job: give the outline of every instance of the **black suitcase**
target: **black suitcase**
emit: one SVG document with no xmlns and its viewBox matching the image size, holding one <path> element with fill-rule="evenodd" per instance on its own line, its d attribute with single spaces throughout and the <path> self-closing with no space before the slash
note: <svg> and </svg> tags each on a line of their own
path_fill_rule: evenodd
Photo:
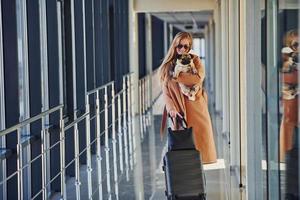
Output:
<svg viewBox="0 0 300 200">
<path fill-rule="evenodd" d="M 205 176 L 201 162 L 200 153 L 196 150 L 181 150 L 177 151 L 168 151 L 164 157 L 163 163 L 164 161 L 163 169 L 165 173 L 166 187 L 166 195 L 168 200 L 205 200 L 206 196 L 205 185 L 206 185 Z"/>
</svg>

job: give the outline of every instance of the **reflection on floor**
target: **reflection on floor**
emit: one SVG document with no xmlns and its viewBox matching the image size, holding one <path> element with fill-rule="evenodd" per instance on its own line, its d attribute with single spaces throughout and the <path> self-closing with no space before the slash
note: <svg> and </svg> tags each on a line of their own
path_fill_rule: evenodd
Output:
<svg viewBox="0 0 300 200">
<path fill-rule="evenodd" d="M 134 171 L 130 170 L 128 175 L 129 180 L 126 180 L 126 175 L 124 173 L 118 177 L 118 195 L 119 199 L 116 196 L 113 178 L 113 171 L 110 172 L 111 190 L 111 195 L 112 199 L 129 200 L 139 199 L 136 195 L 135 185 L 139 184 L 143 184 L 144 188 L 144 199 L 158 200 L 162 200 L 166 199 L 165 194 L 165 183 L 164 174 L 162 170 L 162 160 L 166 150 L 166 136 L 162 140 L 159 133 L 161 119 L 162 107 L 158 99 L 158 104 L 153 106 L 152 124 L 143 135 L 144 136 L 141 142 L 143 177 L 134 177 Z M 230 186 L 230 173 L 228 168 L 226 165 L 226 159 L 224 159 L 229 152 L 222 152 L 224 148 L 219 146 L 222 144 L 222 137 L 216 134 L 216 142 L 219 158 L 217 163 L 204 165 L 204 168 L 206 177 L 207 199 L 210 200 L 238 200 L 240 197 L 238 188 L 234 189 Z M 87 177 L 86 166 L 83 165 L 80 170 L 81 186 L 81 199 L 88 199 L 87 194 Z M 93 172 L 93 191 L 96 191 L 92 199 L 98 199 L 99 194 L 97 190 L 98 185 L 97 174 L 97 167 L 96 158 L 94 155 L 92 164 Z M 103 199 L 108 199 L 107 190 L 107 179 L 105 167 L 105 157 L 102 158 L 102 184 L 103 188 L 102 189 Z M 76 199 L 75 184 L 75 177 L 68 179 L 67 186 L 68 199 Z M 59 199 L 59 195 L 57 194 L 50 199 Z M 147 119 L 151 119 L 151 115 L 149 115 Z M 110 158 L 112 161 L 112 157 L 110 154 Z M 140 180 L 144 180 L 141 183 Z"/>
</svg>

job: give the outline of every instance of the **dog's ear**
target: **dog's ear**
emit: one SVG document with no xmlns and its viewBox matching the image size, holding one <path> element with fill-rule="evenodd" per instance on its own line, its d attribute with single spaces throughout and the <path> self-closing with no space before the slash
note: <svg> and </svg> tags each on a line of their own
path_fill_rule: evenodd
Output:
<svg viewBox="0 0 300 200">
<path fill-rule="evenodd" d="M 195 56 L 192 54 L 190 54 L 192 60 L 193 59 L 194 59 Z"/>
<path fill-rule="evenodd" d="M 182 55 L 178 54 L 177 54 L 176 58 L 179 59 L 183 58 L 182 57 Z"/>
</svg>

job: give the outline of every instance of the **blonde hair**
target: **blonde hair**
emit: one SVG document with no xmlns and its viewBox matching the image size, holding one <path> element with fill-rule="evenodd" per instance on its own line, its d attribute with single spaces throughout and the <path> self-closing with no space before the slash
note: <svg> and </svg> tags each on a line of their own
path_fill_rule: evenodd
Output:
<svg viewBox="0 0 300 200">
<path fill-rule="evenodd" d="M 283 42 L 286 47 L 290 47 L 291 46 L 293 41 L 294 41 L 294 38 L 298 36 L 298 30 L 294 29 L 293 29 L 289 31 L 285 34 L 285 36 Z"/>
<path fill-rule="evenodd" d="M 172 66 L 171 64 L 172 62 L 175 58 L 177 54 L 176 49 L 176 48 L 180 43 L 180 41 L 184 39 L 188 39 L 189 41 L 189 51 L 191 48 L 193 39 L 191 34 L 187 32 L 180 32 L 176 34 L 171 44 L 165 57 L 164 58 L 162 63 L 159 68 L 160 80 L 162 82 L 170 78 L 170 71 Z"/>
</svg>

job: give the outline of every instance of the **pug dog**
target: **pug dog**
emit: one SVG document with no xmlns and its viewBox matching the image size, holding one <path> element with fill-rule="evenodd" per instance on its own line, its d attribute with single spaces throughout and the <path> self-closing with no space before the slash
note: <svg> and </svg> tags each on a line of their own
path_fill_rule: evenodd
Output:
<svg viewBox="0 0 300 200">
<path fill-rule="evenodd" d="M 283 83 L 282 89 L 283 99 L 288 100 L 290 100 L 296 98 L 297 95 L 299 95 L 299 90 L 297 86 L 298 85 L 284 84 Z"/>
<path fill-rule="evenodd" d="M 194 56 L 191 54 L 187 53 L 183 53 L 183 54 L 177 56 L 176 65 L 174 69 L 173 78 L 176 79 L 178 78 L 180 72 L 197 73 L 197 69 L 196 69 L 194 64 L 193 61 Z"/>
<path fill-rule="evenodd" d="M 282 88 L 283 99 L 288 100 L 289 100 L 296 98 L 300 93 L 300 88 L 299 90 L 298 85 L 295 81 L 291 80 L 291 75 L 295 73 L 298 74 L 299 69 L 298 65 L 299 65 L 297 48 L 285 47 L 281 49 L 281 51 L 283 59 L 283 66 L 281 70 L 282 73 L 283 71 L 283 78 L 285 82 L 283 83 Z"/>
<path fill-rule="evenodd" d="M 176 80 L 181 72 L 196 74 L 198 73 L 193 61 L 194 56 L 193 55 L 188 53 L 183 53 L 185 54 L 178 55 L 177 58 L 176 63 L 173 74 L 173 78 Z M 183 94 L 187 96 L 189 100 L 195 101 L 197 92 L 199 91 L 200 87 L 199 83 L 191 87 L 189 87 L 181 83 L 179 83 L 180 89 Z"/>
<path fill-rule="evenodd" d="M 283 62 L 282 72 L 284 72 L 288 73 L 296 69 L 299 61 L 298 60 L 298 52 L 293 50 L 292 48 L 288 47 L 283 47 L 281 51 L 284 63 Z"/>
</svg>

